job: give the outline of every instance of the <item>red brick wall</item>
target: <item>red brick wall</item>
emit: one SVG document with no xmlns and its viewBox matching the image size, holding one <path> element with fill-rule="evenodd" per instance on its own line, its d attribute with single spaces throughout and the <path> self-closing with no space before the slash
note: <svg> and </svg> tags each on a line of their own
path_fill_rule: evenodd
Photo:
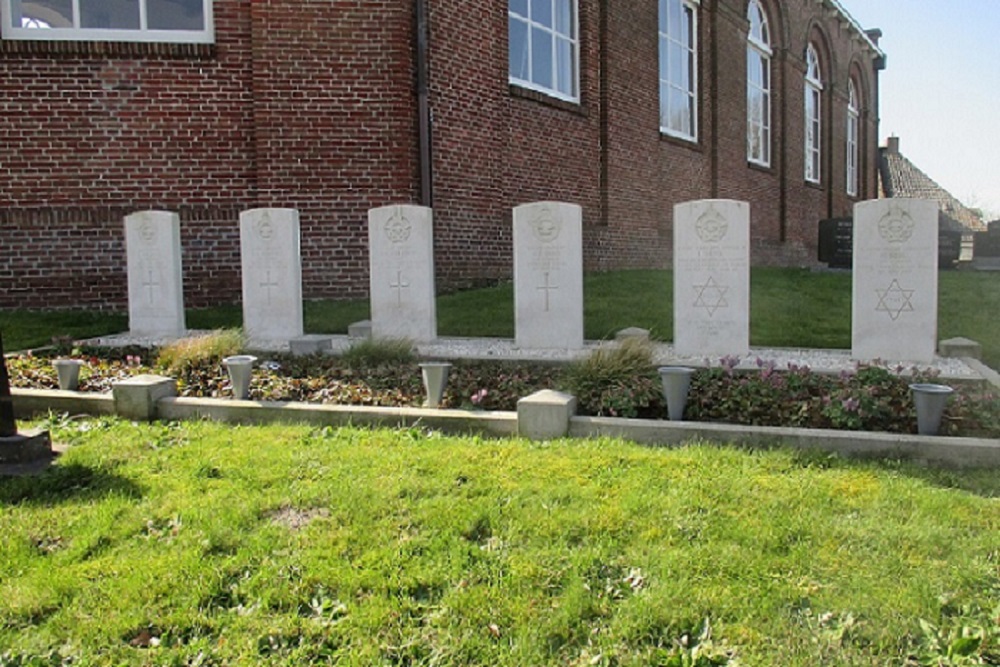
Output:
<svg viewBox="0 0 1000 667">
<path fill-rule="evenodd" d="M 215 0 L 215 45 L 176 45 L 0 42 L 0 307 L 75 306 L 124 308 L 126 292 L 121 218 L 149 207 L 181 212 L 187 304 L 203 305 L 239 299 L 238 212 L 256 206 L 296 207 L 301 211 L 305 297 L 355 297 L 367 294 L 367 209 L 391 203 L 417 203 L 420 197 L 415 54 L 415 0 L 339 0 L 334 3 L 285 0 Z M 508 84 L 507 14 L 505 3 L 434 0 L 428 10 L 436 266 L 442 288 L 509 278 L 512 271 L 510 209 L 540 198 L 568 201 L 584 206 L 586 268 L 669 267 L 674 203 L 718 196 L 751 202 L 754 263 L 813 263 L 818 219 L 850 213 L 844 174 L 847 76 L 853 70 L 863 89 L 862 198 L 874 196 L 877 140 L 877 73 L 856 40 L 814 0 L 766 0 L 776 44 L 772 72 L 772 165 L 765 169 L 746 164 L 745 0 L 702 0 L 699 12 L 699 141 L 683 142 L 659 133 L 657 6 L 656 0 L 579 0 L 581 44 L 580 104 L 561 102 Z M 824 58 L 824 174 L 820 186 L 806 185 L 803 175 L 803 54 L 810 39 L 820 41 Z"/>
</svg>

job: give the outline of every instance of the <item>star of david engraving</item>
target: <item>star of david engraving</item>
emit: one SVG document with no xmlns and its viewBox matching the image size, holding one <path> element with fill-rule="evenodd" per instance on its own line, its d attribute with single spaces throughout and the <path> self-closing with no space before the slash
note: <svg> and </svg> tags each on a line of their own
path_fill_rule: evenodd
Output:
<svg viewBox="0 0 1000 667">
<path fill-rule="evenodd" d="M 897 280 L 894 278 L 890 285 L 887 289 L 883 290 L 876 289 L 875 291 L 879 298 L 879 302 L 874 311 L 887 313 L 893 321 L 897 320 L 903 312 L 913 312 L 914 310 L 911 299 L 916 290 L 908 290 L 902 289 Z"/>
<path fill-rule="evenodd" d="M 694 307 L 706 309 L 711 318 L 720 308 L 728 308 L 729 305 L 725 297 L 730 288 L 721 286 L 711 277 L 702 285 L 695 285 L 693 288 L 698 295 L 694 303 Z"/>
</svg>

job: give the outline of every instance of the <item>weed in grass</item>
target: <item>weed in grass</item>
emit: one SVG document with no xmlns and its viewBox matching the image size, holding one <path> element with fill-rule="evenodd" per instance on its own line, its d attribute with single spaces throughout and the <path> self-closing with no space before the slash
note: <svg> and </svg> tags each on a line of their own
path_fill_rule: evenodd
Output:
<svg viewBox="0 0 1000 667">
<path fill-rule="evenodd" d="M 404 338 L 374 338 L 360 341 L 353 344 L 341 355 L 342 360 L 350 367 L 403 366 L 413 364 L 416 359 L 412 341 Z"/>
</svg>

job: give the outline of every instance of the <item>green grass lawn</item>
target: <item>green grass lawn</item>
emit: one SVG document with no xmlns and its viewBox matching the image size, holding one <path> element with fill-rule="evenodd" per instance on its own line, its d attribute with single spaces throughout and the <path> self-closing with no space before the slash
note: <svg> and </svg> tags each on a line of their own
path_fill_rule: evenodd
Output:
<svg viewBox="0 0 1000 667">
<path fill-rule="evenodd" d="M 849 348 L 851 343 L 851 277 L 849 273 L 812 272 L 798 269 L 757 268 L 752 271 L 751 300 L 751 344 L 758 346 Z M 636 326 L 649 329 L 657 339 L 668 341 L 672 339 L 672 272 L 663 271 L 622 271 L 586 275 L 585 280 L 585 336 L 590 339 L 605 339 L 621 328 Z M 963 336 L 982 343 L 985 362 L 1000 369 L 1000 338 L 995 319 L 1000 310 L 1000 274 L 986 272 L 946 271 L 939 274 L 939 339 Z M 437 308 L 439 334 L 446 336 L 483 336 L 514 337 L 513 291 L 510 283 L 500 286 L 439 296 Z M 68 334 L 78 337 L 123 330 L 128 324 L 122 315 L 2 312 L 6 349 L 15 350 L 47 344 L 53 335 Z M 305 330 L 317 333 L 346 333 L 349 323 L 368 317 L 367 301 L 310 301 L 305 304 Z M 240 307 L 231 306 L 189 311 L 187 321 L 192 328 L 214 328 L 241 324 Z"/>
<path fill-rule="evenodd" d="M 51 422 L 56 438 L 72 447 L 44 477 L 0 480 L 0 665 L 163 665 L 619 665 L 759 666 L 999 664 L 934 661 L 950 647 L 996 658 L 1000 596 L 1000 478 L 992 471 L 955 473 L 770 451 L 747 452 L 706 445 L 672 450 L 643 448 L 616 441 L 534 443 L 444 436 L 419 430 L 312 429 L 298 426 L 232 427 L 203 422 L 143 425 L 107 419 Z M 991 649 L 961 636 L 991 636 Z M 697 641 L 707 622 L 712 637 Z"/>
</svg>

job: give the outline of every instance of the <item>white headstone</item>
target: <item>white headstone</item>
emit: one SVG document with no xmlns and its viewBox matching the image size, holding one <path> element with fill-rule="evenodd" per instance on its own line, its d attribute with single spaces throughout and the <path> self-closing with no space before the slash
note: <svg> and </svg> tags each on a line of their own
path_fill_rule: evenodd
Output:
<svg viewBox="0 0 1000 667">
<path fill-rule="evenodd" d="M 891 198 L 857 203 L 854 207 L 852 329 L 852 357 L 861 360 L 931 362 L 935 355 L 937 332 L 938 262 L 938 206 L 932 201 Z"/>
<path fill-rule="evenodd" d="M 373 338 L 404 338 L 416 343 L 433 341 L 437 336 L 433 248 L 433 214 L 430 208 L 411 205 L 395 205 L 369 210 L 370 291 L 371 329 Z"/>
<path fill-rule="evenodd" d="M 674 343 L 676 354 L 683 356 L 741 356 L 749 353 L 749 205 L 743 202 L 728 200 L 701 200 L 676 205 L 674 209 Z"/>
<path fill-rule="evenodd" d="M 130 333 L 149 336 L 181 336 L 186 330 L 183 297 L 183 286 L 179 215 L 165 211 L 145 211 L 128 215 L 124 220 L 127 257 L 129 323 Z"/>
<path fill-rule="evenodd" d="M 283 341 L 303 336 L 303 326 L 299 215 L 297 210 L 285 208 L 260 208 L 245 211 L 240 214 L 241 259 L 242 271 L 243 321 L 244 333 L 249 339 Z"/>
<path fill-rule="evenodd" d="M 526 349 L 579 349 L 584 345 L 583 297 L 582 208 L 574 204 L 555 202 L 535 202 L 516 207 L 513 212 L 513 229 L 515 304 L 515 329 L 517 346 Z"/>
</svg>

